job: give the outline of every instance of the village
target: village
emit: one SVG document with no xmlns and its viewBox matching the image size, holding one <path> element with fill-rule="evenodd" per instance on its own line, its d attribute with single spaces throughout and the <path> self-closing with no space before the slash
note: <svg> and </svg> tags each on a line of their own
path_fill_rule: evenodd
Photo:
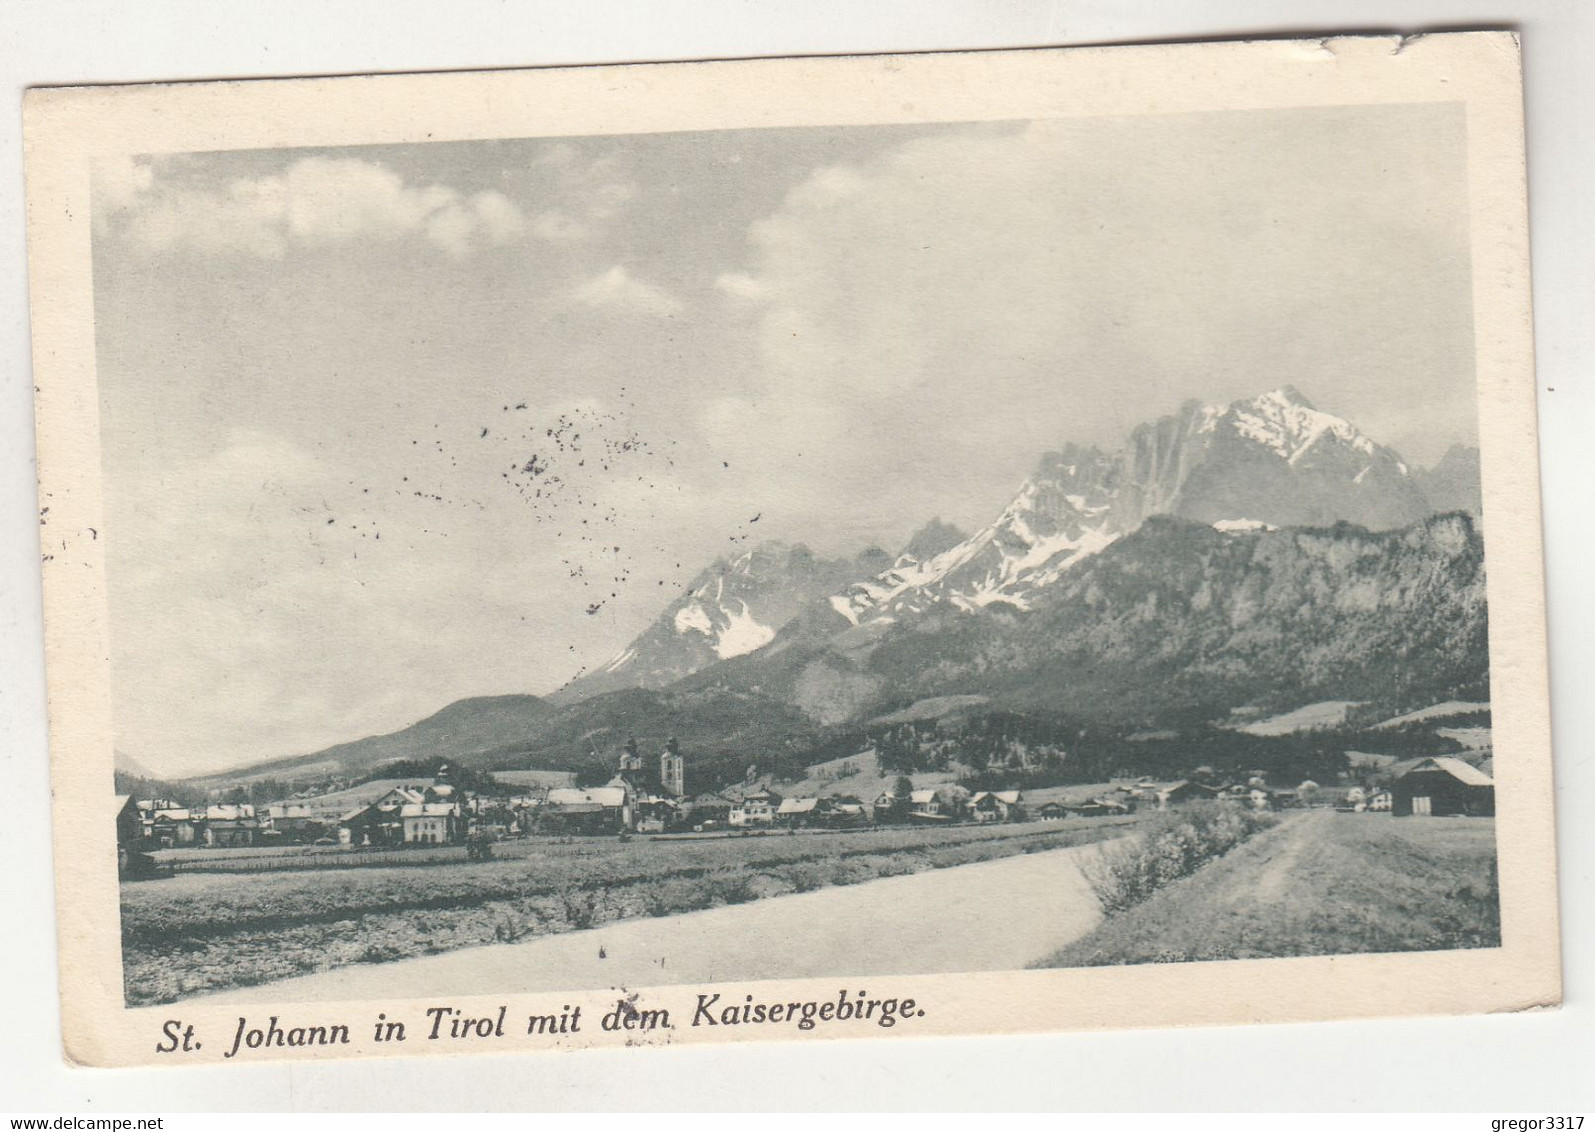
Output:
<svg viewBox="0 0 1595 1132">
<path fill-rule="evenodd" d="M 1366 724 L 1324 726 L 1322 706 L 1201 732 L 1135 733 L 1064 754 L 1060 744 L 1004 748 L 977 770 L 980 733 L 945 719 L 920 721 L 917 750 L 893 729 L 829 749 L 829 759 L 731 758 L 662 738 L 612 739 L 608 748 L 590 747 L 573 769 L 484 769 L 439 754 L 374 764 L 357 779 L 334 774 L 296 783 L 279 779 L 133 785 L 115 803 L 128 1000 L 154 1003 L 361 965 L 385 966 L 480 946 L 520 946 L 629 921 L 647 938 L 651 921 L 757 905 L 796 939 L 812 905 L 855 909 L 917 876 L 915 924 L 933 907 L 996 908 L 1013 901 L 1052 909 L 1023 944 L 1027 963 L 1093 965 L 1139 954 L 1133 940 L 1114 942 L 1144 915 L 1172 918 L 1150 938 L 1198 941 L 1205 932 L 1241 932 L 1284 955 L 1331 944 L 1355 929 L 1366 948 L 1407 951 L 1444 937 L 1470 947 L 1494 939 L 1494 779 L 1488 704 L 1449 702 Z M 1259 906 L 1235 924 L 1175 897 L 1189 885 L 1246 894 L 1272 860 L 1286 860 L 1315 903 L 1307 921 Z M 985 947 L 980 934 L 908 930 L 884 930 L 898 948 Z M 1357 878 L 1366 895 L 1343 907 L 1324 873 Z M 1436 885 L 1451 895 L 1439 905 L 1410 898 Z M 1151 898 L 1148 886 L 1173 893 L 1174 905 Z"/>
<path fill-rule="evenodd" d="M 1163 782 L 1144 775 L 1095 784 L 1019 789 L 972 790 L 952 780 L 916 785 L 909 775 L 858 774 L 870 751 L 795 785 L 783 786 L 751 764 L 740 784 L 690 793 L 687 758 L 672 738 L 650 759 L 632 739 L 621 748 L 613 777 L 601 785 L 577 786 L 575 773 L 541 770 L 495 772 L 495 790 L 463 790 L 446 763 L 428 780 L 376 778 L 352 787 L 260 805 L 231 801 L 185 806 L 163 798 L 116 797 L 116 823 L 121 875 L 130 879 L 153 872 L 152 852 L 192 849 L 255 849 L 274 846 L 332 850 L 389 850 L 447 846 L 464 847 L 470 859 L 486 859 L 497 842 L 537 836 L 590 837 L 646 835 L 670 839 L 857 830 L 893 825 L 942 826 L 1088 819 L 1164 810 L 1203 800 L 1268 811 L 1315 807 L 1406 816 L 1493 815 L 1495 798 L 1490 762 L 1442 756 L 1354 763 L 1350 782 L 1279 785 L 1260 770 L 1228 782 L 1200 766 L 1187 778 Z"/>
</svg>

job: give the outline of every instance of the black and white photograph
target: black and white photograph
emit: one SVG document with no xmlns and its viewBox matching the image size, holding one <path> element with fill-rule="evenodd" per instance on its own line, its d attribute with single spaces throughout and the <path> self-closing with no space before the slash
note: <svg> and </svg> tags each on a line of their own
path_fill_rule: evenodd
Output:
<svg viewBox="0 0 1595 1132">
<path fill-rule="evenodd" d="M 104 654 L 102 763 L 72 772 L 94 786 L 95 874 L 121 998 L 162 1052 L 187 1051 L 182 1008 L 213 1010 L 204 1046 L 218 1060 L 349 1053 L 340 1003 L 427 1002 L 360 1039 L 447 1043 L 517 1027 L 548 1046 L 603 1028 L 714 1039 L 913 1029 L 936 1010 L 902 990 L 914 976 L 1014 975 L 1036 996 L 1063 972 L 1209 971 L 1342 956 L 1490 957 L 1503 949 L 1503 865 L 1521 822 L 1549 828 L 1542 630 L 1517 620 L 1529 663 L 1502 667 L 1498 600 L 1537 590 L 1538 515 L 1513 514 L 1510 444 L 1485 434 L 1517 377 L 1482 371 L 1477 116 L 1462 97 L 1256 105 L 695 126 L 308 143 L 100 148 L 83 158 L 97 492 L 92 513 L 58 506 L 44 448 L 39 522 L 46 579 L 94 557 Z M 537 995 L 532 1012 L 441 1005 Z M 758 989 L 795 980 L 815 989 L 806 999 Z"/>
</svg>

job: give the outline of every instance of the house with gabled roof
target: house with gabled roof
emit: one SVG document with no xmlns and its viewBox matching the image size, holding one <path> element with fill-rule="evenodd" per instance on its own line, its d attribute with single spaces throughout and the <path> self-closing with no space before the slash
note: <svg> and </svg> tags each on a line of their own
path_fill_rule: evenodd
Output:
<svg viewBox="0 0 1595 1132">
<path fill-rule="evenodd" d="M 115 795 L 114 800 L 116 839 L 119 846 L 136 847 L 143 841 L 143 825 L 137 803 L 131 795 Z"/>
<path fill-rule="evenodd" d="M 1046 801 L 1036 808 L 1034 816 L 1039 820 L 1048 822 L 1062 820 L 1068 816 L 1069 810 L 1065 803 L 1058 801 Z"/>
<path fill-rule="evenodd" d="M 405 844 L 454 844 L 464 840 L 466 823 L 457 803 L 431 801 L 407 804 L 399 809 L 402 832 L 402 839 Z"/>
<path fill-rule="evenodd" d="M 202 839 L 204 809 L 192 810 L 186 807 L 172 805 L 153 808 L 147 812 L 146 837 L 154 848 L 168 848 L 192 846 Z"/>
<path fill-rule="evenodd" d="M 154 859 L 148 852 L 151 846 L 146 835 L 145 815 L 132 795 L 113 795 L 113 808 L 115 820 L 118 879 L 138 879 L 156 875 L 158 870 Z"/>
<path fill-rule="evenodd" d="M 204 842 L 209 847 L 244 847 L 254 845 L 261 828 L 261 823 L 256 815 L 254 806 L 249 804 L 213 804 L 204 809 Z"/>
<path fill-rule="evenodd" d="M 774 824 L 777 811 L 784 800 L 782 796 L 767 785 L 742 790 L 739 795 L 733 795 L 733 804 L 728 816 L 728 823 L 734 827 L 767 826 Z M 729 794 L 733 791 L 729 789 L 724 792 Z"/>
<path fill-rule="evenodd" d="M 629 785 L 620 780 L 604 786 L 588 788 L 552 788 L 538 814 L 539 825 L 547 832 L 579 834 L 614 834 L 635 829 L 635 795 Z"/>
<path fill-rule="evenodd" d="M 735 803 L 723 793 L 715 792 L 704 792 L 692 798 L 687 808 L 686 822 L 695 828 L 727 823 Z"/>
<path fill-rule="evenodd" d="M 964 803 L 968 796 L 967 791 L 957 786 L 942 785 L 930 788 L 916 789 L 911 792 L 908 816 L 914 821 L 947 822 L 958 820 L 961 816 Z"/>
<path fill-rule="evenodd" d="M 656 793 L 650 793 L 636 798 L 635 803 L 636 822 L 635 827 L 638 832 L 655 833 L 666 832 L 681 822 L 681 807 L 676 798 Z"/>
<path fill-rule="evenodd" d="M 854 797 L 850 796 L 841 799 L 828 797 L 823 799 L 814 819 L 814 823 L 833 828 L 850 828 L 869 824 L 872 819 L 872 813 L 865 804 Z"/>
<path fill-rule="evenodd" d="M 1134 805 L 1115 792 L 1110 792 L 1086 800 L 1066 802 L 1063 805 L 1068 814 L 1085 817 L 1112 816 L 1125 815 L 1134 812 Z"/>
<path fill-rule="evenodd" d="M 790 828 L 797 828 L 813 824 L 828 811 L 829 805 L 814 796 L 803 798 L 783 798 L 776 808 L 775 817 L 777 823 Z"/>
<path fill-rule="evenodd" d="M 1023 793 L 1017 790 L 979 791 L 968 800 L 968 811 L 971 819 L 978 823 L 1024 821 Z"/>
<path fill-rule="evenodd" d="M 1482 771 L 1458 758 L 1442 756 L 1421 759 L 1398 776 L 1391 785 L 1392 812 L 1398 816 L 1494 815 L 1495 807 L 1493 779 Z"/>
</svg>

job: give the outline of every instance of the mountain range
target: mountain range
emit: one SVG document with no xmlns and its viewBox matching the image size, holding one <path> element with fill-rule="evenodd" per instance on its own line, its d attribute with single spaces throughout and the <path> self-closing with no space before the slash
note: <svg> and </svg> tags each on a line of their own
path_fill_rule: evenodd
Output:
<svg viewBox="0 0 1595 1132">
<path fill-rule="evenodd" d="M 659 620 L 600 672 L 579 679 L 559 695 L 562 703 L 623 686 L 662 688 L 713 663 L 760 650 L 819 597 L 845 624 L 808 614 L 806 621 L 823 633 L 917 617 L 940 607 L 970 612 L 999 605 L 1027 611 L 1071 569 L 1159 514 L 1186 519 L 1228 531 L 1352 523 L 1375 531 L 1407 526 L 1438 510 L 1479 509 L 1466 492 L 1469 470 L 1464 450 L 1450 451 L 1430 478 L 1444 502 L 1435 508 L 1404 461 L 1341 418 L 1316 410 L 1298 391 L 1289 387 L 1222 407 L 1189 402 L 1177 413 L 1135 429 L 1124 448 L 1115 452 L 1072 445 L 1046 455 L 993 522 L 969 537 L 936 519 L 918 532 L 886 568 L 870 574 L 858 569 L 867 563 L 826 562 L 776 546 L 708 569 Z"/>
<path fill-rule="evenodd" d="M 846 744 L 869 719 L 930 696 L 985 696 L 995 709 L 1145 720 L 1171 711 L 1218 715 L 1244 702 L 1288 707 L 1318 699 L 1486 698 L 1487 658 L 1477 452 L 1455 447 L 1432 470 L 1412 469 L 1399 455 L 1288 387 L 1226 405 L 1185 404 L 1173 415 L 1137 427 L 1117 451 L 1070 444 L 1048 454 L 990 523 L 970 535 L 935 519 L 892 556 L 874 549 L 849 559 L 823 559 L 803 547 L 769 543 L 710 565 L 625 650 L 551 696 L 462 701 L 410 729 L 267 765 L 284 771 L 334 765 L 346 773 L 421 751 L 492 767 L 600 765 L 629 734 L 652 742 L 674 733 L 686 749 L 734 774 L 741 762 L 822 753 L 828 741 Z"/>
</svg>

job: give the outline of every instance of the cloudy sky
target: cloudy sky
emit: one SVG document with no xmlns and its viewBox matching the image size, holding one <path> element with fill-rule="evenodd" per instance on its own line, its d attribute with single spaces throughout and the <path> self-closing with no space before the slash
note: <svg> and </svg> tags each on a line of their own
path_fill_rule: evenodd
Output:
<svg viewBox="0 0 1595 1132">
<path fill-rule="evenodd" d="M 1107 445 L 1190 397 L 1223 402 L 1289 383 L 1422 465 L 1475 435 L 1462 114 L 1431 106 L 989 124 L 785 130 L 193 154 L 102 163 L 95 172 L 95 265 L 118 749 L 162 774 L 196 773 L 398 728 L 464 695 L 549 691 L 617 652 L 709 561 L 761 539 L 799 540 L 828 555 L 897 545 L 934 515 L 973 529 L 999 511 L 1042 452 L 1070 439 Z"/>
</svg>

